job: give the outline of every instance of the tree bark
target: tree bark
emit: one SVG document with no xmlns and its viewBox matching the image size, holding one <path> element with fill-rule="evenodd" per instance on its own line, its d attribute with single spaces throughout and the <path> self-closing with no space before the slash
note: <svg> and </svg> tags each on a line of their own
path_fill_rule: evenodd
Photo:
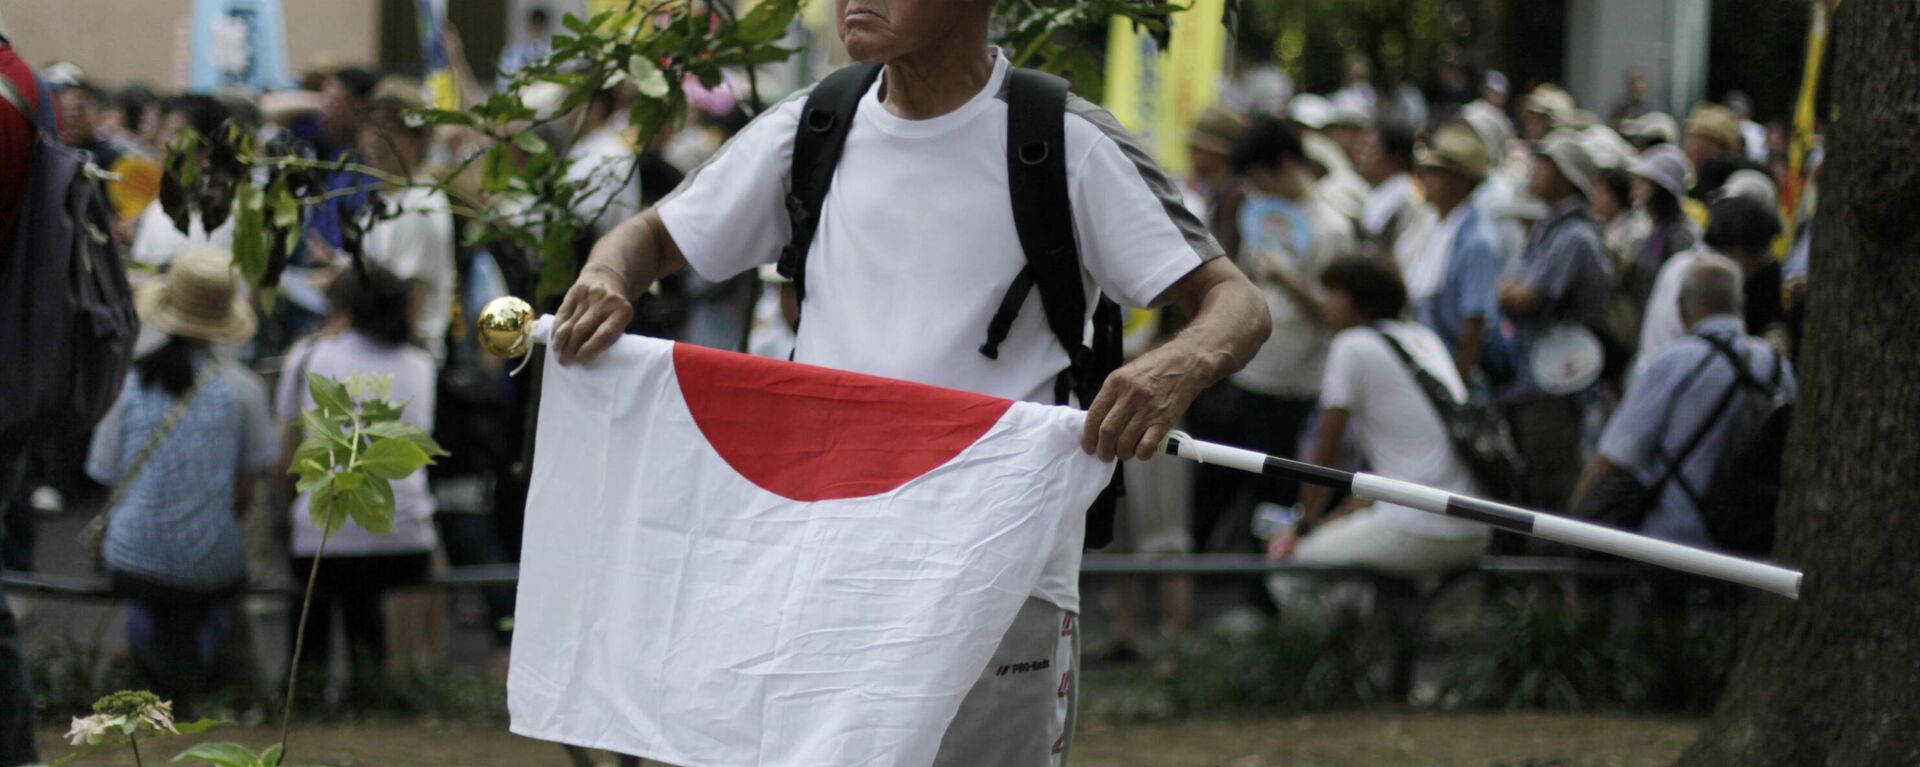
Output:
<svg viewBox="0 0 1920 767">
<path fill-rule="evenodd" d="M 1913 323 L 1920 314 L 1920 124 L 1920 4 L 1912 0 L 1845 0 L 1834 17 L 1832 88 L 1835 111 L 1813 244 L 1807 332 L 1801 357 L 1801 389 L 1787 448 L 1775 555 L 1807 572 L 1801 601 L 1760 596 L 1741 657 L 1713 720 L 1679 762 L 1682 767 L 1853 767 L 1920 764 L 1920 335 Z"/>
</svg>

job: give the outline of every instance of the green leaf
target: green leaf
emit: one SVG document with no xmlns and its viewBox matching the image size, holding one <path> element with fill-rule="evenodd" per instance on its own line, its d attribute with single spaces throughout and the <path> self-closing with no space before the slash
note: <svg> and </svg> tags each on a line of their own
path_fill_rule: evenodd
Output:
<svg viewBox="0 0 1920 767">
<path fill-rule="evenodd" d="M 260 767 L 263 760 L 248 749 L 236 743 L 224 742 L 208 742 L 198 744 L 174 757 L 170 762 L 194 761 L 216 767 Z"/>
<path fill-rule="evenodd" d="M 230 721 L 207 718 L 203 718 L 197 721 L 188 723 L 176 723 L 175 727 L 180 735 L 190 735 L 201 734 L 214 728 L 234 724 Z"/>
<path fill-rule="evenodd" d="M 353 399 L 344 383 L 313 373 L 307 373 L 310 394 L 315 405 L 325 415 L 331 418 L 341 417 L 351 414 L 354 410 Z"/>
<path fill-rule="evenodd" d="M 503 143 L 490 146 L 481 160 L 481 181 L 483 190 L 489 193 L 497 193 L 508 189 L 513 179 L 514 170 L 508 144 Z"/>
<path fill-rule="evenodd" d="M 269 243 L 266 235 L 264 194 L 261 188 L 251 183 L 242 183 L 235 186 L 232 206 L 233 238 L 231 246 L 233 261 L 249 284 L 258 285 L 267 271 L 269 258 Z"/>
<path fill-rule="evenodd" d="M 377 533 L 388 533 L 391 529 L 394 510 L 390 487 L 385 493 L 364 481 L 351 491 L 335 495 L 335 505 L 337 512 L 342 512 L 356 524 L 364 529 Z M 384 480 L 374 478 L 367 481 L 384 485 Z"/>
<path fill-rule="evenodd" d="M 339 530 L 345 523 L 347 516 L 335 508 L 338 495 L 329 482 L 326 487 L 319 488 L 312 494 L 309 507 L 309 516 L 314 525 L 329 535 Z"/>
<path fill-rule="evenodd" d="M 417 128 L 428 126 L 451 125 L 475 126 L 477 121 L 474 115 L 463 111 L 432 108 L 429 109 L 407 110 L 403 113 L 403 120 L 408 127 Z"/>
<path fill-rule="evenodd" d="M 412 442 L 405 439 L 378 439 L 366 450 L 361 453 L 354 467 L 376 477 L 392 480 L 404 478 L 433 462 L 426 452 Z"/>
<path fill-rule="evenodd" d="M 331 482 L 333 475 L 328 472 L 321 472 L 304 476 L 296 483 L 296 491 L 303 494 L 315 494 L 317 499 L 317 492 L 327 487 Z"/>
<path fill-rule="evenodd" d="M 332 490 L 336 495 L 352 492 L 364 484 L 367 478 L 363 474 L 353 471 L 344 471 L 333 474 Z"/>
<path fill-rule="evenodd" d="M 405 410 L 405 404 L 395 404 L 383 399 L 376 399 L 360 403 L 360 414 L 363 425 L 395 421 L 399 419 Z"/>
<path fill-rule="evenodd" d="M 281 744 L 276 743 L 270 746 L 259 754 L 262 767 L 279 767 L 282 757 L 283 749 Z"/>
<path fill-rule="evenodd" d="M 362 431 L 369 436 L 388 439 L 401 439 L 409 441 L 430 457 L 441 457 L 450 455 L 427 432 L 412 424 L 401 421 L 393 421 L 370 425 Z"/>
<path fill-rule="evenodd" d="M 534 155 L 542 154 L 549 150 L 549 145 L 538 135 L 532 131 L 517 131 L 512 136 L 512 143 L 521 150 Z"/>
<path fill-rule="evenodd" d="M 641 95 L 648 98 L 658 99 L 666 96 L 669 91 L 669 84 L 665 75 L 654 61 L 647 57 L 637 54 L 630 57 L 627 64 L 626 72 Z"/>
<path fill-rule="evenodd" d="M 799 0 L 762 0 L 739 21 L 737 37 L 743 44 L 754 45 L 769 43 L 778 40 L 784 36 L 798 10 Z"/>
<path fill-rule="evenodd" d="M 316 409 L 302 412 L 302 421 L 307 439 L 321 439 L 343 448 L 352 447 L 342 433 L 341 425 L 336 421 L 322 414 L 320 410 Z"/>
<path fill-rule="evenodd" d="M 348 388 L 355 400 L 385 400 L 391 396 L 393 376 L 386 375 L 358 374 L 350 377 L 348 381 Z"/>
</svg>

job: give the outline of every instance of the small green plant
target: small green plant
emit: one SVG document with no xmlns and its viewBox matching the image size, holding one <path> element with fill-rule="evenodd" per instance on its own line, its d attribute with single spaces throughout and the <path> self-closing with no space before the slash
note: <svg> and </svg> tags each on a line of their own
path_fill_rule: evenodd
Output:
<svg viewBox="0 0 1920 767">
<path fill-rule="evenodd" d="M 160 699 L 151 692 L 122 690 L 100 698 L 92 705 L 93 714 L 86 717 L 75 717 L 67 734 L 71 744 L 82 748 L 53 762 L 51 767 L 60 767 L 74 760 L 88 756 L 105 747 L 123 743 L 130 749 L 137 766 L 143 764 L 139 744 L 166 735 L 197 734 L 224 723 L 216 720 L 203 720 L 179 725 L 174 722 L 171 703 Z"/>
<path fill-rule="evenodd" d="M 314 557 L 295 638 L 282 717 L 282 733 L 278 749 L 283 751 L 289 736 L 305 634 L 315 584 L 329 538 L 350 519 L 357 525 L 376 534 L 390 531 L 396 506 L 391 484 L 433 463 L 433 458 L 448 455 L 424 430 L 401 419 L 406 403 L 391 403 L 391 378 L 374 376 L 354 376 L 344 383 L 309 372 L 308 385 L 314 407 L 303 413 L 304 438 L 293 456 L 290 470 L 298 479 L 297 490 L 309 496 L 309 515 L 323 534 Z"/>
</svg>

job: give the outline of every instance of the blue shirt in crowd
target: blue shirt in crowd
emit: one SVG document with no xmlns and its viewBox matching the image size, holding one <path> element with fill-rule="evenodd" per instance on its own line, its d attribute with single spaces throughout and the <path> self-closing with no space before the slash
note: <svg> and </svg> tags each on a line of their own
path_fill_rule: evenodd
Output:
<svg viewBox="0 0 1920 767">
<path fill-rule="evenodd" d="M 164 437 L 111 513 L 103 554 L 108 569 L 160 585 L 195 591 L 216 591 L 242 584 L 246 576 L 245 544 L 234 508 L 237 475 L 242 471 L 265 471 L 276 461 L 277 446 L 265 388 L 258 377 L 238 365 L 205 353 L 196 362 L 196 370 L 212 365 L 220 366 L 201 388 L 174 429 Z M 111 487 L 122 482 L 136 457 L 177 401 L 162 388 L 145 385 L 137 371 L 129 373 L 121 395 L 96 428 L 86 466 L 89 476 Z"/>
<path fill-rule="evenodd" d="M 1743 361 L 1749 375 L 1758 382 L 1771 382 L 1778 364 L 1780 390 L 1790 398 L 1798 391 L 1791 365 L 1761 339 L 1748 335 L 1742 318 L 1734 315 L 1718 315 L 1698 321 L 1691 333 L 1662 348 L 1628 390 L 1601 437 L 1599 452 L 1612 464 L 1649 486 L 1658 481 L 1695 435 L 1705 429 L 1703 438 L 1662 490 L 1655 509 L 1644 520 L 1641 532 L 1655 537 L 1695 545 L 1709 544 L 1703 518 L 1686 490 L 1705 496 L 1716 468 L 1732 444 L 1732 428 L 1743 408 L 1765 407 L 1766 395 L 1749 388 L 1743 389 L 1716 422 L 1706 421 L 1735 381 L 1735 367 L 1702 336 L 1711 336 L 1730 345 Z"/>
</svg>

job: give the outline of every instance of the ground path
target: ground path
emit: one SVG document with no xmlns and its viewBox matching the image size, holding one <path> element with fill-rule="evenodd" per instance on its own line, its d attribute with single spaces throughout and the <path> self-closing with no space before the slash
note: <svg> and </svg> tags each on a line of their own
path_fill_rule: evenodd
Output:
<svg viewBox="0 0 1920 767">
<path fill-rule="evenodd" d="M 1339 714 L 1280 719 L 1229 719 L 1145 724 L 1091 723 L 1082 726 L 1073 761 L 1074 767 L 1536 767 L 1665 767 L 1699 729 L 1697 720 L 1579 715 L 1399 715 Z M 557 747 L 497 730 L 460 726 L 390 724 L 361 726 L 301 726 L 294 731 L 295 759 L 345 767 L 564 767 L 567 763 Z M 213 733 L 222 739 L 237 740 L 257 747 L 272 742 L 278 730 L 252 727 Z M 42 739 L 43 756 L 50 759 L 67 752 L 57 732 L 47 731 Z M 88 759 L 85 765 L 132 765 L 131 758 Z M 158 750 L 168 756 L 190 743 L 183 737 Z"/>
</svg>

